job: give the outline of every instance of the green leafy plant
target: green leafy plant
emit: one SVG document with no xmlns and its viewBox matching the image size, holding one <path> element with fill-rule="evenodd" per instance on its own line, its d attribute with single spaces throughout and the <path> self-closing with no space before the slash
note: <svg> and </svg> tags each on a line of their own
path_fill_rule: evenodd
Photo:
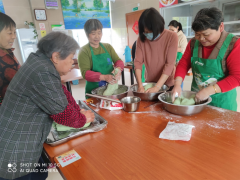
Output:
<svg viewBox="0 0 240 180">
<path fill-rule="evenodd" d="M 100 0 L 95 0 L 93 1 L 93 5 L 97 10 L 101 10 L 103 7 L 103 2 Z"/>
<path fill-rule="evenodd" d="M 32 26 L 34 30 L 33 31 L 34 35 L 34 39 L 36 39 L 38 36 L 38 34 L 35 28 L 35 26 L 33 22 L 31 22 L 25 21 L 24 24 L 30 26 Z"/>
<path fill-rule="evenodd" d="M 61 0 L 62 7 L 65 9 L 68 9 L 66 8 L 70 5 L 69 0 Z"/>
<path fill-rule="evenodd" d="M 33 26 L 34 28 L 34 23 L 32 22 L 25 21 L 24 24 L 26 25 Z"/>
</svg>

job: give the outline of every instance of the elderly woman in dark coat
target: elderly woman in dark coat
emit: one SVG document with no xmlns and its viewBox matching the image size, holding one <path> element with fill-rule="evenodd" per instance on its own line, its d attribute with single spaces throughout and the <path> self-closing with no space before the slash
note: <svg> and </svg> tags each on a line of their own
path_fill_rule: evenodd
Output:
<svg viewBox="0 0 240 180">
<path fill-rule="evenodd" d="M 43 144 L 49 134 L 53 121 L 63 125 L 78 128 L 82 127 L 86 123 L 94 121 L 94 114 L 90 111 L 81 111 L 71 95 L 61 83 L 60 76 L 69 72 L 73 63 L 73 57 L 76 51 L 79 47 L 75 40 L 69 36 L 59 32 L 52 32 L 40 40 L 38 44 L 39 50 L 35 53 L 30 54 L 30 55 L 25 63 L 13 78 L 8 88 L 2 105 L 0 109 L 0 180 L 7 179 L 39 179 L 39 172 L 36 178 L 36 173 L 29 173 L 28 170 L 35 170 L 34 163 L 41 162 L 41 153 L 43 148 Z M 21 167 L 19 163 L 28 163 L 30 167 Z M 17 168 L 13 170 L 12 165 Z M 46 176 L 40 179 L 46 179 Z"/>
</svg>

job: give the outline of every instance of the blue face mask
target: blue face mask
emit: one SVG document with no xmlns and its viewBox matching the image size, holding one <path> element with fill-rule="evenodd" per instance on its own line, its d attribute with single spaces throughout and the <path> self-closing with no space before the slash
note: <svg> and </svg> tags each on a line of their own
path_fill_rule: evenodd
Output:
<svg viewBox="0 0 240 180">
<path fill-rule="evenodd" d="M 150 42 L 153 38 L 153 33 L 144 33 L 144 34 L 148 40 L 149 38 Z M 155 40 L 160 36 L 160 32 L 159 35 L 153 40 Z"/>
</svg>

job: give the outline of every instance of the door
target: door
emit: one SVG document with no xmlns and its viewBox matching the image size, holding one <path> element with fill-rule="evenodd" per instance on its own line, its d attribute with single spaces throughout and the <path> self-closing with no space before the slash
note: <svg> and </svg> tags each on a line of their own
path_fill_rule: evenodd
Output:
<svg viewBox="0 0 240 180">
<path fill-rule="evenodd" d="M 126 14 L 126 22 L 128 37 L 128 45 L 132 50 L 132 47 L 134 43 L 138 38 L 138 35 L 132 30 L 134 29 L 132 29 L 135 22 L 138 21 L 141 15 L 144 10 L 139 10 L 141 11 L 137 11 L 129 13 Z"/>
<path fill-rule="evenodd" d="M 35 35 L 33 31 L 35 30 L 33 29 L 17 29 L 17 32 L 16 30 L 19 45 L 21 53 L 23 63 L 25 62 L 30 54 L 30 53 L 34 52 L 34 53 L 36 52 L 38 48 L 37 47 L 38 40 L 35 38 L 34 37 Z"/>
</svg>

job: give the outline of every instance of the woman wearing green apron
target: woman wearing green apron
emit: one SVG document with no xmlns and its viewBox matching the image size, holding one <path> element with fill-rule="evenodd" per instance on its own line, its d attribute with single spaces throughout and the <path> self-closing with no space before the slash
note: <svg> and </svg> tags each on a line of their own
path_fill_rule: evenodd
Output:
<svg viewBox="0 0 240 180">
<path fill-rule="evenodd" d="M 175 76 L 175 86 L 173 90 L 173 94 L 177 93 L 181 95 L 181 88 L 180 86 L 186 74 L 190 68 L 192 68 L 193 78 L 191 90 L 197 92 L 196 98 L 201 101 L 207 99 L 210 95 L 212 98 L 210 105 L 230 110 L 237 111 L 237 106 L 236 97 L 237 99 L 236 87 L 240 85 L 240 67 L 239 62 L 240 42 L 239 38 L 224 31 L 224 28 L 222 12 L 216 8 L 206 8 L 199 11 L 196 16 L 192 25 L 192 28 L 195 32 L 195 37 L 191 39 L 183 56 L 178 65 Z"/>
<path fill-rule="evenodd" d="M 177 33 L 178 37 L 178 46 L 176 62 L 176 66 L 177 66 L 179 62 L 182 57 L 182 56 L 186 49 L 187 45 L 187 39 L 183 32 L 182 25 L 181 23 L 175 20 L 172 20 L 169 24 L 169 26 L 168 24 L 169 30 L 170 30 Z M 182 82 L 181 87 L 183 90 L 183 84 Z"/>
<path fill-rule="evenodd" d="M 100 43 L 102 36 L 102 29 L 103 27 L 100 21 L 96 19 L 90 19 L 84 24 L 84 29 L 89 41 L 89 43 L 81 48 L 78 59 L 79 68 L 80 68 L 82 75 L 86 80 L 85 93 L 91 93 L 92 90 L 101 86 L 105 86 L 108 83 L 112 84 L 117 82 L 120 78 L 121 72 L 124 68 L 124 64 L 122 60 L 118 56 L 115 51 L 110 44 L 104 43 Z M 114 77 L 112 74 L 115 68 L 119 68 L 120 70 L 118 74 Z"/>
</svg>

